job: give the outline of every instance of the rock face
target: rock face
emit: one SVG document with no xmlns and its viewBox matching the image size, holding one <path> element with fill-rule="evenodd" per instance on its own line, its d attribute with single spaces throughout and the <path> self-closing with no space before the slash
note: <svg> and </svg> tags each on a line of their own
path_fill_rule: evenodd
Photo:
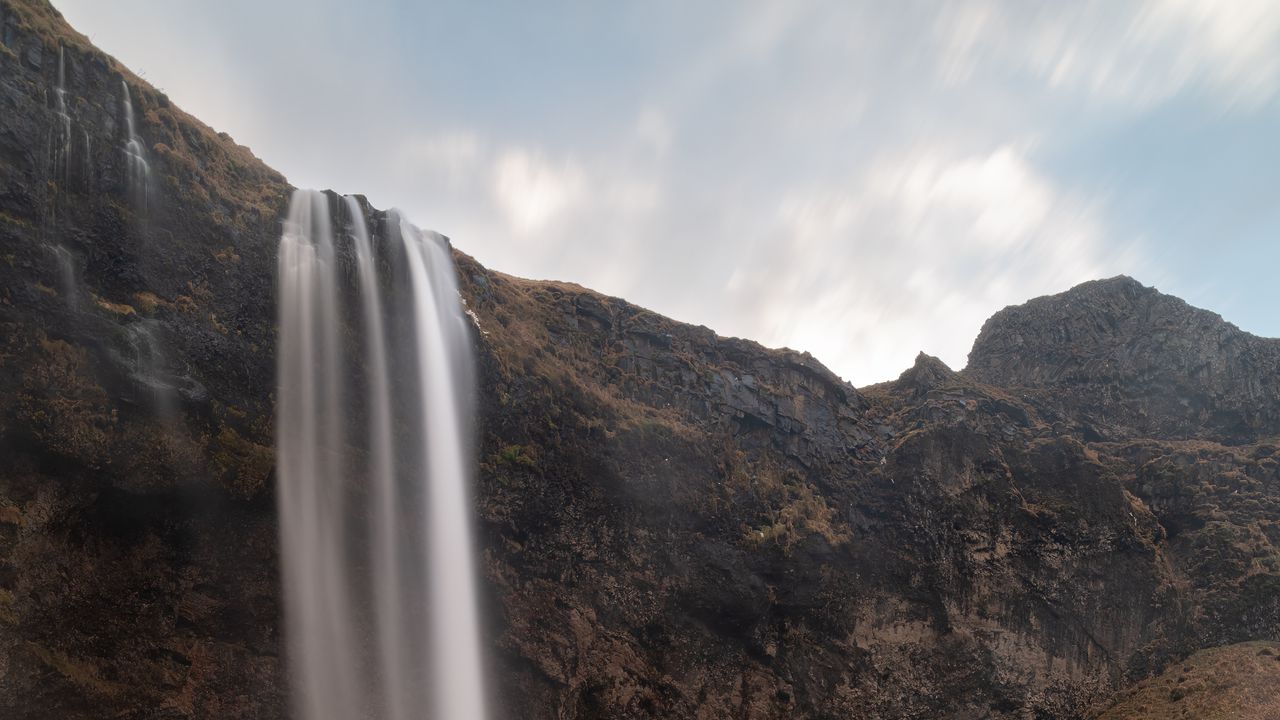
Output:
<svg viewBox="0 0 1280 720">
<path fill-rule="evenodd" d="M 997 313 L 984 326 L 969 358 L 968 374 L 983 382 L 1020 389 L 1036 398 L 1054 416 L 1074 421 L 1074 430 L 1095 439 L 1146 436 L 1183 439 L 1202 438 L 1235 445 L 1280 435 L 1280 339 L 1257 338 L 1211 314 L 1123 276 L 1084 284 L 1066 293 L 1038 299 Z"/>
<path fill-rule="evenodd" d="M 1213 316 L 1125 279 L 1093 283 L 995 315 L 960 373 L 925 355 L 897 381 L 855 390 L 806 355 L 715 335 L 573 285 L 509 278 L 455 252 L 480 358 L 479 478 L 476 496 L 493 695 L 502 718 L 1073 718 L 1107 705 L 1114 692 L 1204 647 L 1280 637 L 1280 483 L 1275 342 L 1245 335 Z M 284 717 L 271 450 L 275 246 L 290 187 L 244 149 L 192 119 L 72 31 L 43 0 L 2 0 L 0 10 L 0 718 Z M 153 174 L 145 207 L 129 192 L 119 82 L 128 82 Z M 61 56 L 70 133 L 56 96 Z"/>
</svg>

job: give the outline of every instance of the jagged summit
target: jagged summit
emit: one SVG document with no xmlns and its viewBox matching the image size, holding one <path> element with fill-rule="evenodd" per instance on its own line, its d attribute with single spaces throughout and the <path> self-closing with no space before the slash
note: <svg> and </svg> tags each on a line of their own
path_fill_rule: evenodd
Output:
<svg viewBox="0 0 1280 720">
<path fill-rule="evenodd" d="M 916 357 L 912 367 L 903 372 L 894 383 L 897 388 L 911 391 L 915 394 L 922 395 L 942 384 L 954 381 L 956 377 L 956 373 L 937 357 L 929 355 L 922 351 Z"/>
<path fill-rule="evenodd" d="M 971 351 L 965 375 L 988 384 L 1044 391 L 1039 396 L 1066 414 L 1087 418 L 1101 437 L 1128 435 L 1213 438 L 1228 442 L 1243 442 L 1280 433 L 1280 340 L 1256 337 L 1213 314 L 1124 276 L 1084 283 L 1061 294 L 1042 297 L 999 311 L 985 323 Z"/>
</svg>

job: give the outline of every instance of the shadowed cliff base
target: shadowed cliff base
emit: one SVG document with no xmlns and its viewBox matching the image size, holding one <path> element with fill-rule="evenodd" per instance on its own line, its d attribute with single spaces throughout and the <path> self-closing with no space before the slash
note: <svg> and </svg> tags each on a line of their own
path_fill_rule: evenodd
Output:
<svg viewBox="0 0 1280 720">
<path fill-rule="evenodd" d="M 1207 647 L 1280 639 L 1280 442 L 1277 438 L 1276 346 L 1127 278 L 1096 282 L 997 313 L 985 326 L 963 372 L 923 355 L 899 380 L 856 390 L 807 355 L 714 335 L 568 283 L 522 281 L 487 269 L 455 250 L 461 292 L 473 317 L 481 389 L 477 500 L 487 643 L 499 716 L 539 718 L 1073 718 Z M 45 2 L 4 0 L 0 15 L 0 453 L 0 714 L 7 718 L 282 717 L 273 437 L 275 250 L 290 186 L 227 137 L 205 128 L 72 32 Z M 152 181 L 145 208 L 131 198 L 121 79 L 127 82 Z M 72 128 L 70 150 L 61 149 L 60 84 Z M 369 228 L 384 227 L 385 214 L 367 208 Z"/>
</svg>

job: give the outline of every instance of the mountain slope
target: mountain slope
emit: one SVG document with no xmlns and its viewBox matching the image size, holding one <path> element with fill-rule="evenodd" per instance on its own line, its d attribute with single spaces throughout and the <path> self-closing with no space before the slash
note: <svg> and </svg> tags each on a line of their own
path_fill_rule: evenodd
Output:
<svg viewBox="0 0 1280 720">
<path fill-rule="evenodd" d="M 966 372 L 980 381 L 1023 390 L 1060 416 L 1074 419 L 1080 431 L 1098 439 L 1138 436 L 1209 439 L 1230 444 L 1243 443 L 1280 434 L 1280 340 L 1255 337 L 1207 312 L 1123 276 L 1084 284 L 1067 292 L 1005 309 L 988 320 L 975 343 Z"/>
</svg>

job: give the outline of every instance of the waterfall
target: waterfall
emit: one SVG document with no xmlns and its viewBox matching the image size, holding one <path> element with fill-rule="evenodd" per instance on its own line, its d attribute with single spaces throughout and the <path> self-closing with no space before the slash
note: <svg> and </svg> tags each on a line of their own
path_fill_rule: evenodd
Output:
<svg viewBox="0 0 1280 720">
<path fill-rule="evenodd" d="M 369 407 L 371 506 L 373 532 L 372 553 L 374 608 L 378 647 L 381 652 L 378 660 L 382 669 L 382 695 L 385 701 L 389 720 L 407 718 L 413 703 L 406 677 L 411 661 L 405 635 L 404 580 L 400 573 L 398 499 L 392 432 L 392 412 L 388 360 L 376 265 L 362 210 L 355 198 L 347 197 L 345 201 L 355 246 L 364 323 L 367 334 L 366 358 L 369 392 Z"/>
<path fill-rule="evenodd" d="M 350 196 L 334 206 L 324 193 L 300 190 L 294 194 L 280 243 L 278 394 L 277 399 L 278 493 L 289 664 L 296 715 L 307 720 L 349 720 L 353 718 L 483 720 L 485 710 L 470 518 L 471 426 L 474 381 L 469 329 L 463 314 L 450 252 L 442 237 L 418 230 L 397 213 L 388 213 L 384 232 L 372 239 L 360 204 Z M 335 235 L 334 211 L 343 221 Z"/>
<path fill-rule="evenodd" d="M 471 399 L 459 395 L 467 383 L 460 378 L 471 371 L 466 322 L 461 311 L 451 259 L 437 238 L 425 238 L 402 218 L 399 223 L 412 281 L 422 402 L 428 430 L 424 444 L 429 482 L 429 597 L 434 668 L 448 668 L 448 676 L 437 681 L 437 718 L 483 718 L 480 656 L 477 638 L 477 616 L 471 552 L 463 429 L 459 419 Z"/>
<path fill-rule="evenodd" d="M 149 193 L 149 166 L 141 138 L 136 133 L 133 107 L 129 87 L 126 81 L 121 79 L 124 116 L 126 123 L 127 137 L 124 149 L 127 173 L 127 187 L 131 198 L 139 209 L 145 213 L 148 207 Z"/>
</svg>

